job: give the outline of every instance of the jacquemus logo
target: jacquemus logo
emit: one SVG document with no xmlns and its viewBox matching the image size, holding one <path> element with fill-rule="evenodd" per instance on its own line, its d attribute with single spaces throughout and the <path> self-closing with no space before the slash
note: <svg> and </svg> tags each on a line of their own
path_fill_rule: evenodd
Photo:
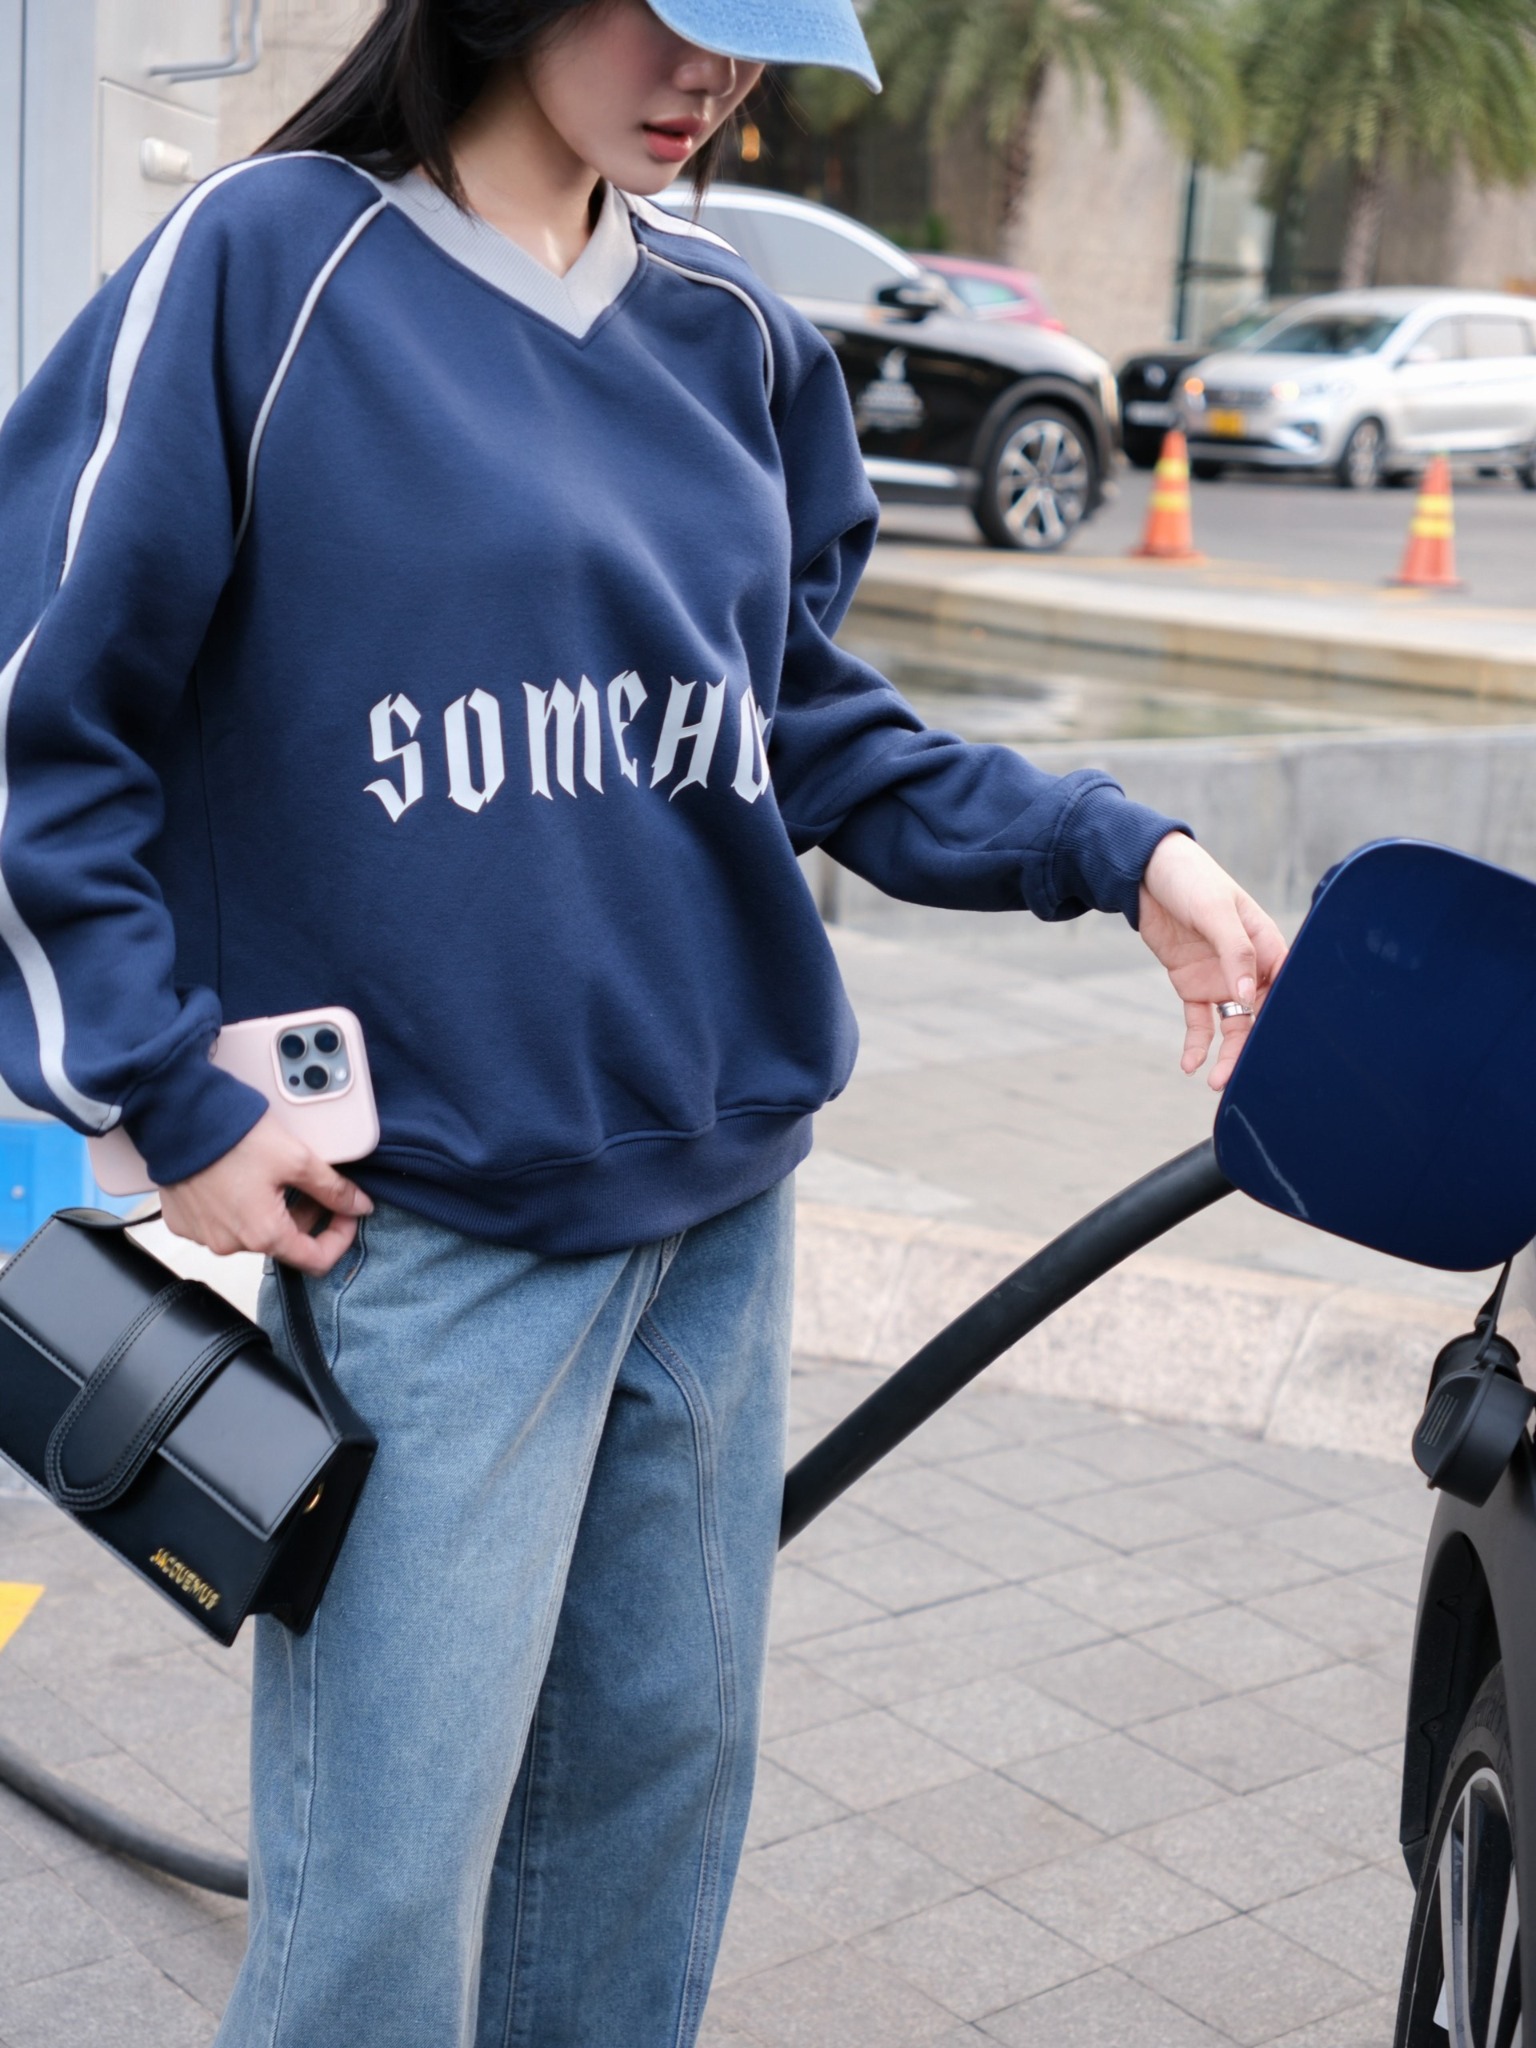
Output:
<svg viewBox="0 0 1536 2048">
<path fill-rule="evenodd" d="M 206 1610 L 214 1608 L 220 1600 L 220 1594 L 188 1566 L 162 1547 L 151 1555 L 150 1563 Z"/>
</svg>

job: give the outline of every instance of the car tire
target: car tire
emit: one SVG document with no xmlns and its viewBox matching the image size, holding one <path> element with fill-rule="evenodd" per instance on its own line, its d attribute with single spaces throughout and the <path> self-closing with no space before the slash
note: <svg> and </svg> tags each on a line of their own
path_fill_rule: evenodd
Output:
<svg viewBox="0 0 1536 2048">
<path fill-rule="evenodd" d="M 985 539 L 993 546 L 1036 553 L 1051 552 L 1065 544 L 1099 497 L 1097 463 L 1087 430 L 1067 412 L 1046 403 L 1026 403 L 1005 419 L 994 437 L 983 466 L 982 486 L 973 513 Z"/>
<path fill-rule="evenodd" d="M 1226 465 L 1220 462 L 1202 458 L 1192 460 L 1190 464 L 1191 475 L 1194 479 L 1205 482 L 1213 482 L 1221 480 L 1226 473 Z"/>
<path fill-rule="evenodd" d="M 1394 2042 L 1400 2048 L 1501 2048 L 1520 2033 L 1519 1898 L 1514 1858 L 1515 1818 L 1507 1702 L 1501 1665 L 1494 1666 L 1475 1697 L 1453 1747 L 1437 1802 L 1413 1913 Z M 1453 1962 L 1447 1971 L 1443 1943 L 1447 1928 L 1452 1933 Z"/>
<path fill-rule="evenodd" d="M 1528 491 L 1536 491 L 1536 447 L 1525 453 L 1515 468 L 1515 474 L 1522 488 Z"/>
<path fill-rule="evenodd" d="M 1154 470 L 1161 455 L 1162 442 L 1161 437 L 1133 437 L 1128 434 L 1124 437 L 1123 447 L 1127 462 L 1135 469 L 1146 471 Z"/>
<path fill-rule="evenodd" d="M 1338 458 L 1334 473 L 1337 484 L 1344 489 L 1367 489 L 1376 487 L 1381 481 L 1386 450 L 1386 434 L 1381 422 L 1372 416 L 1358 422 L 1351 431 Z"/>
</svg>

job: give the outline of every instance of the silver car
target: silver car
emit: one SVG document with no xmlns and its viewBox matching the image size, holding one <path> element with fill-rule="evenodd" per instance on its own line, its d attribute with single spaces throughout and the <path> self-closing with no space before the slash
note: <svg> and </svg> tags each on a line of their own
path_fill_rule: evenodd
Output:
<svg viewBox="0 0 1536 2048">
<path fill-rule="evenodd" d="M 1331 294 L 1299 302 L 1239 345 L 1202 359 L 1181 380 L 1179 407 L 1196 476 L 1212 478 L 1235 466 L 1331 472 L 1341 487 L 1362 488 L 1415 473 L 1435 454 L 1509 462 L 1527 489 L 1536 489 L 1536 301 L 1502 294 L 1403 288 Z"/>
</svg>

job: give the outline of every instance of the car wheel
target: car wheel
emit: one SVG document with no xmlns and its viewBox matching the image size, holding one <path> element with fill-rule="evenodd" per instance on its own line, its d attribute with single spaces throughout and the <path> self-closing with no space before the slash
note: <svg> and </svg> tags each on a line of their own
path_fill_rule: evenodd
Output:
<svg viewBox="0 0 1536 2048">
<path fill-rule="evenodd" d="M 1502 1666 L 1495 1666 L 1478 1692 L 1454 1745 L 1437 1805 L 1413 1915 L 1395 2035 L 1395 2048 L 1511 2048 L 1522 2039 L 1519 1896 L 1514 1856 L 1513 1782 Z"/>
<path fill-rule="evenodd" d="M 1222 462 L 1205 459 L 1193 459 L 1190 464 L 1191 474 L 1196 480 L 1210 482 L 1218 481 L 1226 474 L 1226 466 Z"/>
<path fill-rule="evenodd" d="M 1515 469 L 1515 474 L 1521 486 L 1528 491 L 1536 491 L 1536 446 L 1525 452 Z"/>
<path fill-rule="evenodd" d="M 985 538 L 995 546 L 1033 552 L 1048 552 L 1060 547 L 1083 520 L 1094 500 L 1097 482 L 1096 463 L 1083 428 L 1066 413 L 1042 404 L 1023 406 L 1002 424 L 986 462 L 975 517 Z"/>
<path fill-rule="evenodd" d="M 1366 489 L 1375 487 L 1381 479 L 1385 449 L 1385 434 L 1380 422 L 1372 417 L 1359 422 L 1352 430 L 1339 456 L 1335 471 L 1336 480 L 1341 488 Z"/>
<path fill-rule="evenodd" d="M 1123 448 L 1128 464 L 1139 470 L 1154 470 L 1161 454 L 1162 437 L 1126 434 L 1123 439 Z"/>
</svg>

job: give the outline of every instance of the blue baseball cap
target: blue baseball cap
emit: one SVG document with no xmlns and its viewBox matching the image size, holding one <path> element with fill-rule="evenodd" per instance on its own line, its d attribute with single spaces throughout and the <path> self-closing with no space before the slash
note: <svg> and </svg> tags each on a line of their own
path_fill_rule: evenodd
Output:
<svg viewBox="0 0 1536 2048">
<path fill-rule="evenodd" d="M 674 31 L 699 47 L 752 62 L 817 65 L 852 72 L 877 93 L 882 85 L 852 0 L 649 0 L 654 13 Z"/>
</svg>

